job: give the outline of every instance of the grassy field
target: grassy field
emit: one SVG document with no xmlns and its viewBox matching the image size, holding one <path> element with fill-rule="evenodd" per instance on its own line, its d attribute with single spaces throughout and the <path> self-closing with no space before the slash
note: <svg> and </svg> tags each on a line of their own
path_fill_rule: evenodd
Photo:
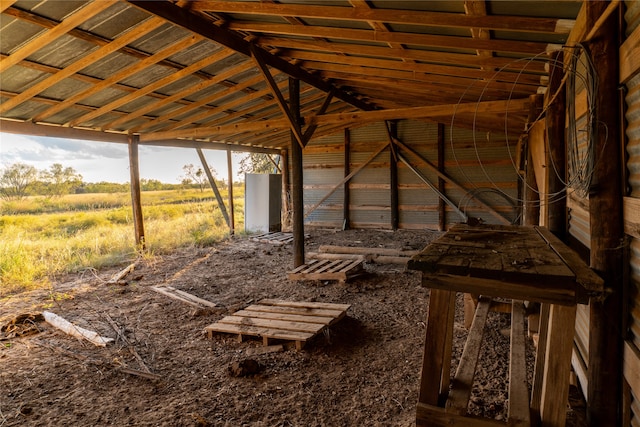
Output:
<svg viewBox="0 0 640 427">
<path fill-rule="evenodd" d="M 208 246 L 227 237 L 229 231 L 219 208 L 211 191 L 187 190 L 143 192 L 142 198 L 146 244 L 146 249 L 141 252 L 135 245 L 130 193 L 102 194 L 84 194 L 70 195 L 55 199 L 33 197 L 17 202 L 1 202 L 0 209 L 0 297 L 31 289 L 46 287 L 58 275 L 125 263 L 141 255 L 148 257 L 169 252 L 177 248 L 193 246 Z M 235 230 L 243 230 L 244 187 L 234 187 Z M 226 204 L 227 196 L 226 190 L 220 190 Z"/>
</svg>

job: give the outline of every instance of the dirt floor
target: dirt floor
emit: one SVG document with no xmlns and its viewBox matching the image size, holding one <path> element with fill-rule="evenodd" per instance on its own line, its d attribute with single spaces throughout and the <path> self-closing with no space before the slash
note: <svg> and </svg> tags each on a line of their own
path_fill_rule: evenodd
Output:
<svg viewBox="0 0 640 427">
<path fill-rule="evenodd" d="M 54 284 L 53 289 L 14 296 L 0 301 L 0 325 L 6 326 L 0 337 L 0 426 L 288 426 L 415 426 L 415 410 L 429 291 L 420 285 L 420 274 L 396 264 L 366 264 L 366 273 L 345 283 L 316 281 L 294 282 L 286 278 L 293 265 L 292 245 L 274 245 L 238 237 L 209 248 L 186 250 L 140 262 L 123 280 L 115 284 L 106 283 L 119 270 L 87 271 Z M 235 335 L 219 334 L 208 340 L 202 329 L 225 316 L 265 298 L 351 304 L 346 317 L 298 351 L 285 345 L 285 351 L 250 354 L 264 347 L 258 338 L 239 342 Z M 506 416 L 508 337 L 499 331 L 509 327 L 509 315 L 491 312 L 480 368 L 469 410 L 475 414 L 503 420 Z M 322 244 L 419 250 L 439 234 L 427 231 L 338 231 L 312 228 L 305 249 L 313 252 Z M 39 314 L 45 309 L 115 341 L 104 348 L 73 338 L 37 318 L 6 328 L 9 321 L 24 313 Z M 159 285 L 168 285 L 217 304 L 214 309 L 198 309 L 149 289 Z M 460 312 L 456 317 L 454 357 L 459 359 L 466 333 Z M 582 426 L 581 403 L 574 390 L 573 407 L 568 410 L 568 426 Z M 253 359 L 257 373 L 238 377 L 238 367 L 250 366 Z"/>
</svg>

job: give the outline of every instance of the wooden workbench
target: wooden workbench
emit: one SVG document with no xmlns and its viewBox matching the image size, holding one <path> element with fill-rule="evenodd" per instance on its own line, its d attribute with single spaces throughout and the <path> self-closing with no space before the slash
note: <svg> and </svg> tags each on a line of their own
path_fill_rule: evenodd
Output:
<svg viewBox="0 0 640 427">
<path fill-rule="evenodd" d="M 509 406 L 508 425 L 531 425 L 531 419 L 539 418 L 544 426 L 563 426 L 565 422 L 575 323 L 576 303 L 587 304 L 590 298 L 602 296 L 604 282 L 573 251 L 546 229 L 539 227 L 488 225 L 472 226 L 458 224 L 411 259 L 407 267 L 423 272 L 422 284 L 431 289 L 417 416 L 417 425 L 440 426 L 449 425 L 480 426 L 505 425 L 505 423 L 467 416 L 467 405 L 482 339 L 482 332 L 492 297 L 507 298 L 513 300 L 510 365 Z M 468 339 L 456 374 L 452 382 L 449 373 L 450 367 L 456 292 L 472 293 L 480 298 Z M 541 333 L 531 398 L 527 386 L 524 358 L 524 314 L 521 303 L 525 301 L 541 302 L 546 327 Z"/>
</svg>

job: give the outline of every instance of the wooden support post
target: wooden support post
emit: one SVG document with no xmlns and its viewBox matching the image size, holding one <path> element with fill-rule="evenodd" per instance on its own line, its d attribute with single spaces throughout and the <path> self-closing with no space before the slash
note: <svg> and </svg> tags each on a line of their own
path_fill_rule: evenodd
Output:
<svg viewBox="0 0 640 427">
<path fill-rule="evenodd" d="M 529 135 L 525 135 L 523 141 L 525 147 L 523 152 L 526 157 L 525 175 L 524 184 L 524 208 L 523 225 L 540 225 L 540 199 L 536 177 L 531 146 L 529 142 Z M 527 121 L 529 126 L 533 124 L 541 112 L 542 108 L 542 97 L 539 95 L 530 95 L 530 109 Z"/>
<path fill-rule="evenodd" d="M 576 306 L 564 306 L 552 304 L 550 310 L 546 344 L 540 341 L 539 345 L 546 345 L 546 360 L 544 368 L 544 378 L 541 393 L 540 415 L 541 419 L 541 427 L 564 427 L 566 420 L 566 414 L 569 390 L 569 377 L 571 370 L 571 356 L 573 349 L 573 339 L 575 330 Z"/>
<path fill-rule="evenodd" d="M 290 229 L 291 224 L 290 211 L 290 189 L 289 166 L 288 150 L 283 149 L 280 154 L 281 161 L 282 181 L 282 223 L 284 229 Z"/>
<path fill-rule="evenodd" d="M 448 393 L 452 344 L 452 337 L 449 330 L 453 327 L 455 308 L 455 292 L 436 289 L 430 289 L 429 308 L 426 331 L 426 336 L 422 366 L 422 370 L 419 393 L 419 402 L 437 406 L 442 396 Z"/>
<path fill-rule="evenodd" d="M 208 180 L 216 198 L 219 207 L 224 218 L 226 223 L 230 230 L 232 230 L 230 219 L 225 206 L 222 198 L 210 169 L 207 161 L 201 148 L 196 148 L 197 153 L 201 161 L 204 170 L 207 176 Z"/>
<path fill-rule="evenodd" d="M 135 240 L 137 248 L 141 250 L 145 250 L 145 239 L 143 219 L 141 199 L 140 174 L 139 171 L 139 155 L 138 151 L 139 135 L 129 135 L 128 142 L 130 173 L 130 183 L 135 234 Z"/>
<path fill-rule="evenodd" d="M 535 417 L 539 418 L 540 412 L 544 373 L 544 369 L 546 358 L 547 349 L 546 344 L 547 340 L 548 324 L 550 309 L 550 304 L 546 303 L 541 304 L 540 313 L 540 322 L 538 328 L 539 332 L 538 345 L 536 351 L 536 356 L 530 406 Z"/>
<path fill-rule="evenodd" d="M 546 172 L 548 176 L 548 193 L 553 198 L 548 203 L 548 229 L 563 241 L 565 237 L 567 216 L 566 211 L 566 155 L 565 126 L 566 94 L 564 90 L 558 90 L 562 85 L 563 73 L 563 51 L 552 53 L 550 64 L 550 79 L 547 94 L 554 94 L 557 90 L 558 94 L 547 108 L 546 120 L 548 151 L 548 156 Z"/>
<path fill-rule="evenodd" d="M 230 233 L 232 236 L 235 232 L 234 202 L 233 197 L 233 175 L 232 154 L 231 150 L 227 150 L 227 160 L 228 182 L 228 194 L 229 216 L 229 223 Z"/>
<path fill-rule="evenodd" d="M 437 123 L 437 151 L 438 155 L 437 160 L 437 167 L 440 172 L 444 174 L 445 172 L 445 136 L 444 125 L 441 123 Z M 439 231 L 445 231 L 447 222 L 446 207 L 443 198 L 439 198 L 438 203 L 439 221 L 438 225 Z M 437 185 L 440 193 L 446 195 L 445 190 L 445 182 L 443 178 L 439 176 Z"/>
<path fill-rule="evenodd" d="M 390 135 L 390 221 L 392 230 L 397 230 L 399 227 L 399 205 L 398 182 L 398 170 L 397 161 L 398 163 L 397 151 L 393 140 L 397 138 L 397 121 L 391 121 L 385 124 Z"/>
<path fill-rule="evenodd" d="M 619 420 L 622 384 L 621 364 L 622 356 L 622 289 L 625 284 L 622 280 L 623 264 L 623 217 L 622 213 L 621 150 L 622 133 L 620 128 L 621 116 L 618 86 L 619 76 L 619 13 L 613 13 L 603 21 L 586 46 L 597 69 L 597 89 L 595 96 L 597 133 L 594 149 L 595 165 L 589 197 L 591 233 L 591 265 L 605 280 L 605 285 L 608 296 L 604 301 L 591 300 L 590 309 L 587 418 L 590 426 L 606 427 L 620 425 Z M 586 2 L 586 28 L 595 27 L 608 6 L 608 2 Z"/>
<path fill-rule="evenodd" d="M 304 264 L 304 211 L 303 188 L 303 170 L 302 147 L 292 130 L 290 147 L 292 156 L 292 194 L 293 216 L 293 234 L 294 268 Z M 290 111 L 298 123 L 300 119 L 300 85 L 299 80 L 293 78 L 289 78 L 289 89 Z"/>
<path fill-rule="evenodd" d="M 350 228 L 350 200 L 349 181 L 345 181 L 343 189 L 343 230 L 346 230 Z M 344 131 L 344 176 L 346 177 L 350 175 L 350 131 L 347 127 Z"/>
</svg>

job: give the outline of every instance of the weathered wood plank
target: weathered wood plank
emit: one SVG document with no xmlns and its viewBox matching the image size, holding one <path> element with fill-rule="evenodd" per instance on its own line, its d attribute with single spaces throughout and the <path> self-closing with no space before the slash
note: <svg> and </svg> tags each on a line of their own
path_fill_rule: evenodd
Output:
<svg viewBox="0 0 640 427">
<path fill-rule="evenodd" d="M 251 310 L 249 311 L 268 313 L 302 315 L 316 317 L 334 317 L 338 315 L 346 309 L 342 309 L 338 308 L 334 309 L 322 308 L 297 307 L 287 306 L 279 306 L 264 304 L 265 305 L 260 304 L 256 305 L 250 305 L 244 310 Z"/>
<path fill-rule="evenodd" d="M 524 284 L 498 280 L 442 274 L 429 274 L 423 273 L 423 278 L 422 285 L 426 287 L 447 290 L 455 290 L 461 292 L 490 296 L 550 303 L 554 304 L 569 305 L 575 304 L 577 296 L 574 290 L 554 287 L 543 287 L 544 283 Z"/>
<path fill-rule="evenodd" d="M 550 309 L 549 323 L 548 328 L 546 359 L 543 384 L 542 388 L 540 414 L 542 425 L 549 426 L 564 426 L 566 419 L 566 409 L 569 390 L 569 377 L 571 369 L 571 356 L 573 348 L 574 329 L 576 313 L 576 306 L 568 306 L 552 305 Z"/>
<path fill-rule="evenodd" d="M 324 325 L 311 323 L 296 322 L 281 320 L 258 318 L 245 317 L 232 315 L 233 316 L 226 316 L 218 321 L 217 325 L 225 324 L 230 325 L 235 325 L 241 328 L 247 326 L 267 328 L 282 331 L 306 332 L 314 334 L 316 333 L 324 327 Z"/>
<path fill-rule="evenodd" d="M 267 337 L 273 339 L 279 339 L 297 341 L 305 341 L 311 338 L 314 334 L 310 333 L 291 331 L 286 331 L 261 327 L 245 325 L 223 324 L 216 324 L 205 327 L 205 330 L 211 339 L 213 333 L 216 332 L 228 333 L 241 335 L 250 335 L 262 337 Z"/>
<path fill-rule="evenodd" d="M 479 418 L 470 416 L 463 416 L 458 414 L 446 412 L 443 408 L 433 405 L 425 404 L 420 402 L 417 404 L 416 417 L 416 425 L 427 427 L 504 427 L 507 425 L 503 422 L 483 418 Z"/>
<path fill-rule="evenodd" d="M 408 251 L 395 249 L 385 248 L 361 247 L 340 246 L 332 245 L 320 245 L 317 252 L 327 253 L 342 254 L 378 255 L 399 256 L 415 256 L 419 251 Z"/>
<path fill-rule="evenodd" d="M 453 381 L 452 386 L 446 406 L 448 411 L 462 415 L 466 414 L 469 399 L 475 374 L 476 367 L 482 344 L 484 329 L 492 299 L 481 297 L 478 302 L 472 323 L 456 373 Z"/>
<path fill-rule="evenodd" d="M 352 306 L 349 304 L 338 304 L 334 303 L 312 302 L 303 302 L 287 301 L 272 299 L 263 299 L 258 302 L 263 305 L 270 305 L 282 307 L 294 307 L 304 309 L 318 309 L 341 310 L 347 310 Z"/>
<path fill-rule="evenodd" d="M 452 346 L 451 338 L 447 332 L 449 324 L 453 323 L 455 307 L 455 292 L 436 289 L 430 291 L 428 316 L 420 385 L 419 402 L 437 406 L 441 391 L 442 375 L 449 375 L 450 357 L 446 357 L 446 348 Z"/>
<path fill-rule="evenodd" d="M 576 282 L 582 286 L 586 291 L 595 295 L 601 295 L 604 288 L 604 280 L 599 276 L 581 260 L 577 253 L 569 248 L 552 233 L 548 230 L 542 227 L 535 227 L 536 230 L 558 255 L 569 268 L 573 271 L 576 276 Z"/>
<path fill-rule="evenodd" d="M 317 316 L 294 314 L 281 313 L 263 312 L 246 309 L 237 311 L 232 315 L 239 317 L 244 317 L 268 319 L 289 321 L 296 322 L 301 322 L 315 324 L 325 324 L 329 323 L 333 320 L 334 316 Z M 337 312 L 338 316 L 341 312 Z"/>
<path fill-rule="evenodd" d="M 198 297 L 170 286 L 153 286 L 149 288 L 156 292 L 157 292 L 174 299 L 181 301 L 185 303 L 193 306 L 197 308 L 207 308 L 205 307 L 213 308 L 218 306 L 214 303 Z"/>
<path fill-rule="evenodd" d="M 528 389 L 526 362 L 525 332 L 524 323 L 524 309 L 523 302 L 518 300 L 513 300 L 512 305 L 510 348 L 509 383 L 509 387 L 508 420 L 510 425 L 519 426 L 530 426 L 530 401 Z"/>
</svg>

